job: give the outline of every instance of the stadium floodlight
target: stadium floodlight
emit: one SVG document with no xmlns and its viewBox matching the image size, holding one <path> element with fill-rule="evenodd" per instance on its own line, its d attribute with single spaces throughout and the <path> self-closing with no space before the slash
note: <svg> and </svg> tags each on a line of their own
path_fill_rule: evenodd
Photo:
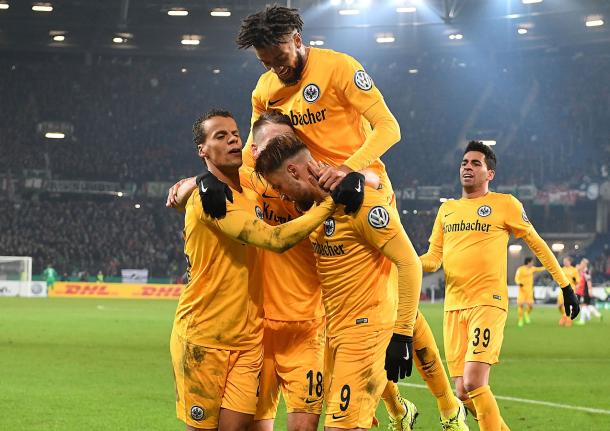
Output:
<svg viewBox="0 0 610 431">
<path fill-rule="evenodd" d="M 586 27 L 594 27 L 603 26 L 604 22 L 601 16 L 588 16 L 586 19 L 585 23 Z"/>
<path fill-rule="evenodd" d="M 414 68 L 413 69 L 409 69 L 408 72 L 410 74 L 416 74 L 418 73 L 418 69 Z"/>
<path fill-rule="evenodd" d="M 324 45 L 324 41 L 322 40 L 310 40 L 309 43 L 312 46 L 322 46 Z"/>
<path fill-rule="evenodd" d="M 387 34 L 383 35 L 378 35 L 376 38 L 376 42 L 380 44 L 387 43 L 391 43 L 395 42 L 395 37 L 391 34 Z"/>
<path fill-rule="evenodd" d="M 360 10 L 358 9 L 342 9 L 338 11 L 340 15 L 347 16 L 360 14 Z"/>
<path fill-rule="evenodd" d="M 518 28 L 517 32 L 518 32 L 519 35 L 524 35 L 528 33 L 528 29 L 526 28 Z"/>
<path fill-rule="evenodd" d="M 32 11 L 39 12 L 49 12 L 53 11 L 53 6 L 49 3 L 37 3 L 32 6 Z"/>
<path fill-rule="evenodd" d="M 119 197 L 123 197 L 124 193 L 123 195 L 123 192 L 119 192 L 121 191 L 117 192 L 117 196 Z"/>
<path fill-rule="evenodd" d="M 126 42 L 126 39 L 117 36 L 112 39 L 113 43 L 114 43 L 118 44 Z"/>
<path fill-rule="evenodd" d="M 417 215 L 418 211 L 417 210 L 413 210 L 413 214 L 416 215 Z"/>
<path fill-rule="evenodd" d="M 8 7 L 10 7 L 8 3 L 0 3 L 0 10 L 5 10 L 10 8 Z"/>
<path fill-rule="evenodd" d="M 564 250 L 565 246 L 563 243 L 553 243 L 551 247 L 552 251 L 556 252 L 560 252 Z"/>
<path fill-rule="evenodd" d="M 513 244 L 509 246 L 509 252 L 517 254 L 515 253 L 517 253 L 521 252 L 522 248 L 522 245 L 518 244 Z"/>
<path fill-rule="evenodd" d="M 65 138 L 65 134 L 60 132 L 49 132 L 45 133 L 45 138 L 54 139 L 63 139 Z"/>
<path fill-rule="evenodd" d="M 141 205 L 140 204 L 136 204 L 135 203 L 134 208 L 139 209 L 141 208 Z"/>
<path fill-rule="evenodd" d="M 171 16 L 175 16 L 179 17 L 188 16 L 189 13 L 188 10 L 184 9 L 171 9 L 167 11 L 167 15 Z"/>
<path fill-rule="evenodd" d="M 54 35 L 52 38 L 53 40 L 57 42 L 61 42 L 65 41 L 65 35 Z"/>
<path fill-rule="evenodd" d="M 402 212 L 403 216 L 404 215 L 408 214 L 408 211 L 403 209 Z"/>
<path fill-rule="evenodd" d="M 221 70 L 219 69 L 213 69 L 213 74 L 220 74 L 221 72 Z"/>
<path fill-rule="evenodd" d="M 544 1 L 542 0 L 522 0 L 522 2 L 524 5 L 533 4 L 541 3 Z"/>
<path fill-rule="evenodd" d="M 216 17 L 230 17 L 231 15 L 231 13 L 229 9 L 225 8 L 214 8 L 210 13 L 211 16 Z"/>
<path fill-rule="evenodd" d="M 186 45 L 195 46 L 199 45 L 201 40 L 201 36 L 197 35 L 183 35 L 181 42 L 182 45 Z"/>
<path fill-rule="evenodd" d="M 497 144 L 496 140 L 481 140 L 480 142 L 488 146 L 493 146 Z"/>
<path fill-rule="evenodd" d="M 188 69 L 187 71 L 187 68 L 181 68 L 181 72 L 183 73 L 187 73 Z"/>
<path fill-rule="evenodd" d="M 412 6 L 408 7 L 397 7 L 396 10 L 397 13 L 414 13 L 417 11 L 416 7 Z"/>
</svg>

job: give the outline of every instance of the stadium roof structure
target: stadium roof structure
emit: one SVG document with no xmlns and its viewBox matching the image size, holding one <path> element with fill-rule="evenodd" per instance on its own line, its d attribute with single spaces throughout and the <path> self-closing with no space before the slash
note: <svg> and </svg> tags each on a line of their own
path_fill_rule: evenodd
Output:
<svg viewBox="0 0 610 431">
<path fill-rule="evenodd" d="M 352 0 L 349 5 L 343 0 L 289 0 L 280 4 L 300 8 L 305 22 L 305 41 L 344 50 L 351 46 L 360 49 L 380 49 L 408 53 L 434 49 L 457 49 L 470 46 L 489 51 L 538 50 L 558 49 L 564 46 L 606 44 L 610 41 L 610 2 L 595 0 L 546 0 L 533 3 L 529 0 Z M 20 0 L 0 0 L 0 51 L 27 52 L 82 53 L 121 55 L 182 56 L 200 57 L 212 54 L 217 56 L 234 55 L 236 48 L 234 42 L 241 19 L 270 3 L 266 0 L 109 0 L 99 1 L 77 0 L 49 0 L 44 3 Z M 33 5 L 52 6 L 50 13 L 33 11 Z M 169 10 L 188 11 L 188 15 L 178 12 L 168 16 Z M 585 21 L 596 21 L 602 25 L 586 26 Z M 358 13 L 342 14 L 347 6 Z M 222 14 L 231 16 L 211 16 L 213 9 Z"/>
</svg>

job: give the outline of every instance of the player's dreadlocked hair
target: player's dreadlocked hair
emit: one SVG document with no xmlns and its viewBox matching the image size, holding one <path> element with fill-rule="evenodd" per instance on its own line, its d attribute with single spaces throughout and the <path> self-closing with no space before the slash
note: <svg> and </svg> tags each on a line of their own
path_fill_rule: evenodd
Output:
<svg viewBox="0 0 610 431">
<path fill-rule="evenodd" d="M 300 33 L 303 27 L 303 22 L 299 14 L 297 9 L 289 8 L 275 5 L 267 8 L 260 12 L 250 15 L 242 21 L 241 27 L 236 42 L 240 49 L 246 49 L 252 46 L 256 48 L 264 48 L 277 45 L 281 43 L 284 36 L 289 35 L 295 30 Z"/>
</svg>

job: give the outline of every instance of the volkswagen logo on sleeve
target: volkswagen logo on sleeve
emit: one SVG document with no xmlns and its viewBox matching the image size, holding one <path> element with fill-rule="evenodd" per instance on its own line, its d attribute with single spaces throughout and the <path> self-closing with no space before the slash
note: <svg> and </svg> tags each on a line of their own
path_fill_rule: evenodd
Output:
<svg viewBox="0 0 610 431">
<path fill-rule="evenodd" d="M 384 207 L 380 206 L 375 206 L 369 210 L 368 217 L 368 221 L 370 225 L 374 228 L 379 229 L 383 228 L 387 226 L 389 222 L 389 213 Z"/>
<path fill-rule="evenodd" d="M 357 87 L 364 91 L 366 91 L 370 90 L 373 86 L 373 82 L 369 75 L 363 70 L 357 70 L 354 76 L 354 81 Z"/>
</svg>

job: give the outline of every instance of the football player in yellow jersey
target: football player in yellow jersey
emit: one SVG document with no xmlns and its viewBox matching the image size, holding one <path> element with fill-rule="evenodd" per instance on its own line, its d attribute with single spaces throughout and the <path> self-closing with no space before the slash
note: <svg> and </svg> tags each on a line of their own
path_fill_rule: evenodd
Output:
<svg viewBox="0 0 610 431">
<path fill-rule="evenodd" d="M 454 378 L 458 395 L 479 421 L 480 429 L 486 431 L 508 430 L 489 385 L 490 366 L 498 362 L 508 306 L 507 271 L 507 246 L 509 234 L 522 238 L 562 288 L 566 313 L 573 320 L 579 312 L 578 301 L 567 279 L 550 249 L 530 223 L 521 203 L 512 195 L 489 192 L 489 183 L 495 176 L 496 157 L 491 148 L 479 142 L 473 141 L 466 146 L 459 173 L 462 186 L 462 199 L 445 201 L 439 209 L 430 239 L 429 251 L 421 257 L 424 271 L 433 272 L 443 266 L 446 278 L 446 289 L 444 323 L 444 344 L 450 375 Z"/>
<path fill-rule="evenodd" d="M 412 362 L 412 338 L 419 297 L 421 278 L 420 264 L 409 239 L 403 229 L 396 209 L 388 204 L 386 196 L 380 191 L 368 189 L 362 204 L 353 217 L 348 217 L 344 211 L 335 212 L 310 238 L 316 257 L 327 317 L 326 366 L 326 429 L 368 429 L 372 426 L 374 413 L 389 376 L 394 379 L 409 373 Z M 323 200 L 327 192 L 311 183 L 307 163 L 313 159 L 305 145 L 295 137 L 279 136 L 270 141 L 264 150 L 260 151 L 256 160 L 256 169 L 277 191 L 302 204 Z M 391 275 L 393 262 L 397 266 L 399 299 L 398 316 L 394 280 Z M 364 186 L 364 177 L 350 184 L 359 190 Z"/>
<path fill-rule="evenodd" d="M 563 264 L 562 269 L 564 273 L 570 282 L 571 285 L 575 287 L 579 285 L 580 279 L 580 274 L 577 268 L 573 266 L 573 262 L 571 256 L 567 256 L 563 258 Z M 568 327 L 572 326 L 572 320 L 566 315 L 563 304 L 564 306 L 563 296 L 561 291 L 559 291 L 557 299 L 557 303 L 559 311 L 561 315 L 559 325 Z"/>
<path fill-rule="evenodd" d="M 534 266 L 534 262 L 532 257 L 526 257 L 524 260 L 524 264 L 518 268 L 515 274 L 515 282 L 519 288 L 517 299 L 518 311 L 518 326 L 523 328 L 524 324 L 528 324 L 531 323 L 530 314 L 532 312 L 534 301 L 534 274 L 547 270 L 543 267 L 538 267 Z"/>
<path fill-rule="evenodd" d="M 301 34 L 303 22 L 297 10 L 279 6 L 271 6 L 243 20 L 237 40 L 238 47 L 244 49 L 254 47 L 257 56 L 268 71 L 261 76 L 252 94 L 252 124 L 265 110 L 278 109 L 290 118 L 300 139 L 305 143 L 315 159 L 330 165 L 319 178 L 320 185 L 331 191 L 348 172 L 371 168 L 380 176 L 381 185 L 389 196 L 393 193 L 384 166 L 379 157 L 400 139 L 399 125 L 385 103 L 382 95 L 360 63 L 348 55 L 330 50 L 307 47 L 304 43 Z M 250 134 L 244 158 L 246 164 L 254 165 L 249 146 L 253 138 Z"/>
<path fill-rule="evenodd" d="M 171 352 L 176 385 L 176 402 L 177 416 L 186 423 L 188 430 L 209 429 L 246 430 L 252 421 L 256 409 L 259 375 L 263 358 L 262 345 L 263 326 L 260 283 L 254 270 L 256 249 L 243 246 L 249 244 L 280 252 L 296 244 L 304 238 L 333 211 L 334 203 L 328 199 L 297 220 L 277 226 L 269 226 L 256 217 L 256 194 L 240 186 L 241 146 L 237 124 L 229 112 L 215 110 L 201 117 L 194 126 L 198 154 L 207 165 L 208 173 L 224 185 L 227 197 L 224 217 L 217 219 L 208 216 L 203 210 L 207 190 L 212 183 L 199 182 L 199 190 L 193 191 L 186 205 L 184 236 L 188 268 L 189 282 L 179 301 L 171 337 Z"/>
</svg>

